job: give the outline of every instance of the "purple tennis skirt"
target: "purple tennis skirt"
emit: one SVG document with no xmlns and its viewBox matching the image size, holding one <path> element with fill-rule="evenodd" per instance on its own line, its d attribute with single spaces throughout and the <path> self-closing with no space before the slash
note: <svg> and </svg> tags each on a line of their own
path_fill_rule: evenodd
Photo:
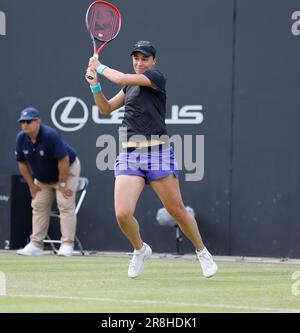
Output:
<svg viewBox="0 0 300 333">
<path fill-rule="evenodd" d="M 134 175 L 142 177 L 145 179 L 146 184 L 150 184 L 151 182 L 162 178 L 170 175 L 174 175 L 177 179 L 179 174 L 176 161 L 174 157 L 174 152 L 172 147 L 164 149 L 153 149 L 153 147 L 147 147 L 149 148 L 133 149 L 127 149 L 127 151 L 121 152 L 118 156 L 115 163 L 115 177 L 122 175 Z"/>
</svg>

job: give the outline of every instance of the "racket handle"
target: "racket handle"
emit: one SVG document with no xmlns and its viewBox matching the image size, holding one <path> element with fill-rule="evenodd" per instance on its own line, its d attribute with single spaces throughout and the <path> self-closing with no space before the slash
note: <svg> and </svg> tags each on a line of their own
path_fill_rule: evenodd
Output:
<svg viewBox="0 0 300 333">
<path fill-rule="evenodd" d="M 99 58 L 99 54 L 98 53 L 94 53 L 93 56 L 94 58 L 98 59 Z M 93 80 L 95 78 L 89 75 L 85 76 L 90 80 Z"/>
</svg>

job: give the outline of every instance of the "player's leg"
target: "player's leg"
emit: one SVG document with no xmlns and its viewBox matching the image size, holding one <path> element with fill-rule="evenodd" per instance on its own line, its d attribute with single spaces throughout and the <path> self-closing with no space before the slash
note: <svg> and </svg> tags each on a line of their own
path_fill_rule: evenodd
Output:
<svg viewBox="0 0 300 333">
<path fill-rule="evenodd" d="M 180 227 L 183 232 L 192 243 L 197 251 L 200 251 L 204 249 L 204 245 L 202 241 L 200 233 L 195 219 L 186 209 L 183 202 L 180 191 L 179 182 L 177 178 L 172 175 L 150 182 L 153 189 L 158 196 L 169 213 L 176 221 Z"/>
<path fill-rule="evenodd" d="M 143 242 L 141 238 L 139 229 L 139 225 L 133 214 L 135 210 L 137 202 L 143 189 L 145 185 L 145 181 L 143 177 L 132 175 L 118 175 L 115 180 L 115 212 L 117 221 L 120 228 L 124 234 L 128 239 L 132 245 L 134 249 L 139 249 L 143 247 Z"/>
<path fill-rule="evenodd" d="M 202 269 L 203 275 L 208 278 L 214 276 L 217 272 L 218 268 L 209 252 L 204 245 L 195 219 L 186 209 L 182 200 L 178 179 L 173 176 L 175 175 L 170 175 L 151 182 L 151 186 L 158 196 L 171 216 L 174 218 L 184 233 L 190 240 L 193 244 L 196 250 L 196 254 Z"/>
<path fill-rule="evenodd" d="M 132 175 L 120 175 L 116 177 L 115 186 L 115 210 L 117 221 L 123 233 L 131 243 L 134 249 L 133 255 L 128 268 L 128 277 L 134 278 L 140 275 L 144 268 L 144 262 L 152 253 L 150 246 L 142 241 L 138 222 L 133 215 L 136 207 L 137 201 L 145 185 L 145 181 L 143 177 Z"/>
</svg>

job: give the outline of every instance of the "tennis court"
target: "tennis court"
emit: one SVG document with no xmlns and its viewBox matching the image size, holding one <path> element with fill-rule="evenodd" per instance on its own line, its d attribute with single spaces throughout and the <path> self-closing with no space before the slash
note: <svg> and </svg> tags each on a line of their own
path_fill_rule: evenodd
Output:
<svg viewBox="0 0 300 333">
<path fill-rule="evenodd" d="M 20 257 L 9 251 L 0 253 L 0 268 L 6 279 L 6 295 L 0 296 L 0 312 L 63 313 L 73 312 L 82 313 L 173 313 L 282 312 L 300 312 L 299 299 L 297 281 L 292 279 L 292 275 L 300 270 L 300 265 L 297 260 L 281 261 L 277 259 L 263 259 L 251 258 L 244 260 L 242 258 L 216 257 L 219 268 L 219 272 L 214 278 L 208 279 L 203 278 L 198 264 L 194 256 L 188 255 L 176 257 L 172 255 L 154 254 L 146 264 L 144 274 L 136 279 L 128 279 L 127 274 L 129 255 L 120 253 L 97 253 L 84 256 L 76 256 L 69 258 L 61 258 L 51 254 L 40 257 Z"/>
</svg>

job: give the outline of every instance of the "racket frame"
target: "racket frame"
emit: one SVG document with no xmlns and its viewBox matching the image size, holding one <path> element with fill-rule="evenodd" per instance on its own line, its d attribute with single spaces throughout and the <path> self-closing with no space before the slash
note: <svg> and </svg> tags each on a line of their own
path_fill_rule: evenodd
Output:
<svg viewBox="0 0 300 333">
<path fill-rule="evenodd" d="M 93 57 L 97 58 L 98 60 L 100 52 L 110 43 L 110 42 L 116 38 L 119 33 L 121 29 L 122 21 L 121 13 L 120 12 L 115 6 L 108 2 L 104 1 L 94 1 L 88 8 L 86 14 L 86 26 L 92 40 L 93 46 Z M 104 41 L 94 36 L 91 32 L 91 31 L 88 20 L 89 13 L 91 8 L 97 4 L 102 4 L 107 6 L 114 10 L 118 17 L 119 23 L 119 27 L 117 33 L 110 40 Z M 101 47 L 97 47 L 96 40 L 102 43 Z"/>
</svg>

